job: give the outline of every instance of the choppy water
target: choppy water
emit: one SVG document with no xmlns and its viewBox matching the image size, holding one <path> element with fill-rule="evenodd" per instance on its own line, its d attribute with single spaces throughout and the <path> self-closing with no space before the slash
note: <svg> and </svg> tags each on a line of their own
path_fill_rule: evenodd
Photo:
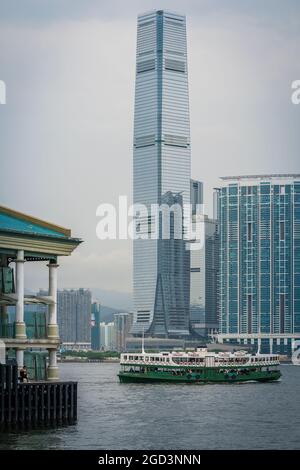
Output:
<svg viewBox="0 0 300 470">
<path fill-rule="evenodd" d="M 93 363 L 95 364 L 61 364 L 61 379 L 76 379 L 79 383 L 79 415 L 78 424 L 74 426 L 40 431 L 0 434 L 0 449 L 169 449 L 300 449 L 300 366 L 282 366 L 283 379 L 278 383 L 230 385 L 148 384 L 119 384 L 116 375 L 119 365 L 113 364 Z"/>
</svg>

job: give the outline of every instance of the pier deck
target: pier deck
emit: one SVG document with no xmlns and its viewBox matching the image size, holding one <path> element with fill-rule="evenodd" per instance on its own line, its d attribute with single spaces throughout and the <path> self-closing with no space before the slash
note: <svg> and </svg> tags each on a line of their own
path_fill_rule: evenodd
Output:
<svg viewBox="0 0 300 470">
<path fill-rule="evenodd" d="M 0 426 L 13 424 L 18 425 L 45 425 L 74 424 L 77 419 L 77 382 L 40 382 L 18 383 L 18 367 L 15 365 L 6 365 L 0 364 Z"/>
</svg>

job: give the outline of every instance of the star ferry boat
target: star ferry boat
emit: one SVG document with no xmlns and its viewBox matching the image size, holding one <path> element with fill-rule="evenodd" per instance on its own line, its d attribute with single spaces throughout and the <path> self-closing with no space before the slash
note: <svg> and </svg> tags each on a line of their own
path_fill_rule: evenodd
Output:
<svg viewBox="0 0 300 470">
<path fill-rule="evenodd" d="M 153 382 L 190 383 L 206 384 L 204 383 L 241 383 L 250 381 L 263 382 L 276 381 L 280 379 L 281 375 L 279 368 L 280 363 L 278 355 L 258 353 L 254 355 L 250 354 L 245 351 L 227 352 L 220 352 L 218 353 L 210 352 L 205 348 L 198 348 L 194 351 L 184 352 L 176 352 L 144 353 L 122 353 L 120 359 L 120 365 L 121 369 L 118 374 L 120 382 Z"/>
</svg>

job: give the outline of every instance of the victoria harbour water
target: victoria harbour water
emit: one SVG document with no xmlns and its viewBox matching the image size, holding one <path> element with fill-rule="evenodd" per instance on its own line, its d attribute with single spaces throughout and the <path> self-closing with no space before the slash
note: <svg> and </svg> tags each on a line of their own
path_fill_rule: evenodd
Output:
<svg viewBox="0 0 300 470">
<path fill-rule="evenodd" d="M 87 364 L 74 363 L 61 365 L 61 378 L 65 380 L 78 380 L 78 423 L 73 426 L 53 429 L 24 431 L 0 434 L 0 449 L 97 449 L 101 450 L 120 449 L 300 449 L 300 366 L 284 365 L 281 368 L 283 376 L 280 382 L 263 384 L 251 383 L 240 385 L 227 384 L 222 385 L 158 384 L 120 384 L 117 379 L 118 364 L 106 363 L 93 363 Z"/>
</svg>

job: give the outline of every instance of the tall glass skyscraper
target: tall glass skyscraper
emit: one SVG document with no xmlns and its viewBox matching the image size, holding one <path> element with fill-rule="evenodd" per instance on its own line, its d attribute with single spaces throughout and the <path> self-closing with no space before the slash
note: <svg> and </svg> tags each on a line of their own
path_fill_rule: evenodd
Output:
<svg viewBox="0 0 300 470">
<path fill-rule="evenodd" d="M 227 340 L 239 339 L 245 343 L 260 343 L 260 349 L 266 351 L 271 350 L 285 354 L 290 352 L 292 340 L 300 338 L 300 175 L 262 175 L 264 176 L 234 177 L 222 178 L 222 184 L 218 191 L 218 205 L 220 237 L 220 338 Z"/>
<path fill-rule="evenodd" d="M 135 204 L 143 204 L 149 209 L 152 204 L 160 204 L 165 200 L 169 201 L 180 196 L 181 204 L 190 204 L 190 135 L 186 33 L 186 22 L 184 16 L 168 11 L 159 10 L 146 13 L 138 16 L 134 134 L 133 177 L 133 199 Z M 170 239 L 170 250 L 166 249 L 166 244 L 160 239 L 134 240 L 133 253 L 134 278 L 133 283 L 135 312 L 132 333 L 141 334 L 143 330 L 155 336 L 183 336 L 189 334 L 189 274 L 185 256 L 178 258 L 176 271 L 171 258 L 165 258 L 166 264 L 162 263 L 162 254 L 174 257 L 177 251 L 183 252 L 182 247 Z M 150 216 L 145 218 L 141 215 L 136 221 L 140 233 L 152 234 L 154 222 Z M 170 304 L 164 293 L 177 293 L 170 312 Z M 166 272 L 168 265 L 172 272 Z"/>
</svg>

